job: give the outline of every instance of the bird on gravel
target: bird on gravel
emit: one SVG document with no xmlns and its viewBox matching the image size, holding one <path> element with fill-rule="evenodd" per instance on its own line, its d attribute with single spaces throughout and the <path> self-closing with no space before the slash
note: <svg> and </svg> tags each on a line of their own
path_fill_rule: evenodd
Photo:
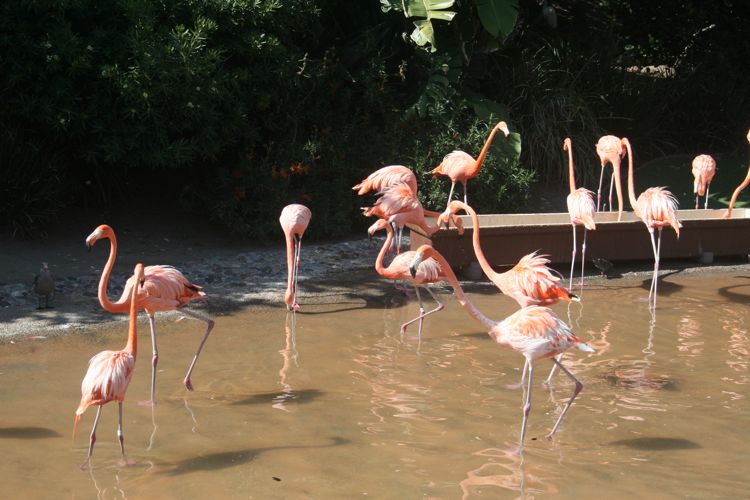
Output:
<svg viewBox="0 0 750 500">
<path fill-rule="evenodd" d="M 44 309 L 52 307 L 50 303 L 54 292 L 55 286 L 54 277 L 48 267 L 47 263 L 43 261 L 39 273 L 34 277 L 33 286 L 33 290 L 37 297 L 38 304 L 37 309 Z M 42 306 L 42 302 L 44 302 L 44 306 Z"/>
</svg>

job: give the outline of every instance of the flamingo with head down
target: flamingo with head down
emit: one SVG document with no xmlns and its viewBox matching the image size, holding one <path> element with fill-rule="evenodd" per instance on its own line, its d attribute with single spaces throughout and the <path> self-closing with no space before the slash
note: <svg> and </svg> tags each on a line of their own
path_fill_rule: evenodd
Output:
<svg viewBox="0 0 750 500">
<path fill-rule="evenodd" d="M 706 154 L 702 154 L 695 157 L 692 162 L 692 173 L 694 177 L 695 208 L 699 209 L 699 197 L 705 195 L 705 203 L 704 208 L 707 209 L 710 184 L 716 172 L 716 162 L 712 156 Z"/>
<path fill-rule="evenodd" d="M 311 211 L 303 205 L 297 204 L 291 204 L 283 207 L 279 220 L 285 236 L 286 245 L 288 277 L 284 300 L 289 311 L 296 311 L 300 309 L 297 299 L 297 293 L 298 271 L 300 259 L 301 240 L 311 218 Z"/>
<path fill-rule="evenodd" d="M 426 259 L 434 259 L 446 275 L 446 279 L 452 286 L 460 303 L 474 319 L 487 329 L 489 335 L 501 347 L 517 351 L 525 357 L 524 375 L 528 372 L 528 387 L 524 406 L 519 445 L 523 446 L 530 409 L 534 366 L 538 361 L 548 358 L 568 376 L 575 384 L 574 391 L 550 432 L 546 436 L 549 440 L 553 437 L 583 385 L 556 357 L 563 354 L 567 349 L 574 347 L 585 352 L 594 352 L 594 349 L 573 334 L 569 327 L 547 307 L 535 306 L 523 307 L 503 320 L 498 322 L 488 318 L 467 299 L 448 263 L 442 255 L 429 245 L 422 245 L 415 253 L 409 269 L 415 274 L 419 265 Z"/>
</svg>

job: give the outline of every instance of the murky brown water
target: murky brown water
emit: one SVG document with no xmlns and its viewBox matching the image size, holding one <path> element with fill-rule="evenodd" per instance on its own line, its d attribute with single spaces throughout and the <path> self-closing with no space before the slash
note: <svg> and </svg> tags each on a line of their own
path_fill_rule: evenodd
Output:
<svg viewBox="0 0 750 500">
<path fill-rule="evenodd" d="M 80 472 L 95 411 L 91 408 L 84 416 L 74 443 L 69 435 L 87 361 L 97 351 L 124 346 L 125 326 L 108 334 L 88 334 L 42 340 L 24 340 L 0 346 L 0 494 L 17 498 L 302 498 L 461 498 L 563 495 L 567 498 L 625 497 L 746 497 L 750 450 L 746 437 L 750 422 L 748 394 L 750 276 L 693 277 L 676 274 L 662 281 L 655 325 L 647 309 L 648 281 L 616 281 L 583 291 L 584 304 L 569 308 L 573 330 L 599 350 L 594 356 L 571 351 L 564 361 L 586 386 L 553 442 L 544 439 L 573 386 L 559 374 L 552 394 L 540 385 L 550 363 L 539 364 L 524 454 L 513 454 L 520 428 L 522 392 L 505 388 L 519 380 L 522 356 L 498 348 L 448 293 L 443 295 L 447 308 L 426 321 L 421 343 L 412 331 L 402 340 L 398 326 L 416 312 L 416 303 L 372 310 L 359 303 L 305 306 L 293 332 L 285 310 L 249 311 L 220 318 L 194 375 L 195 393 L 186 393 L 180 382 L 204 325 L 195 321 L 159 321 L 161 362 L 155 411 L 135 404 L 148 396 L 150 349 L 147 323 L 141 318 L 141 352 L 125 406 L 125 444 L 130 466 L 120 466 L 116 434 L 116 404 L 104 407 L 90 472 Z M 488 316 L 499 320 L 516 308 L 511 301 L 494 293 L 470 295 Z M 553 308 L 567 321 L 568 310 L 564 303 Z"/>
</svg>

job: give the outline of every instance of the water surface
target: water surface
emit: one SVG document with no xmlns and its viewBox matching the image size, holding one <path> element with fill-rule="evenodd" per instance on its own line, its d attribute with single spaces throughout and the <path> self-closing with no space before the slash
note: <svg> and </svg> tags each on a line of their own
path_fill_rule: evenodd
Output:
<svg viewBox="0 0 750 500">
<path fill-rule="evenodd" d="M 399 300 L 395 289 L 379 305 L 365 302 L 308 306 L 293 319 L 284 309 L 248 310 L 220 318 L 193 376 L 196 391 L 188 394 L 180 383 L 204 327 L 198 321 L 157 320 L 161 358 L 157 383 L 157 405 L 153 410 L 136 404 L 148 396 L 151 355 L 147 321 L 140 316 L 141 343 L 136 370 L 124 407 L 124 429 L 128 466 L 121 463 L 116 439 L 117 405 L 104 406 L 90 472 L 80 472 L 95 411 L 91 407 L 83 417 L 75 441 L 71 440 L 72 421 L 88 359 L 98 351 L 124 347 L 126 328 L 44 339 L 30 337 L 0 346 L 0 493 L 18 498 L 310 498 L 506 498 L 563 495 L 568 498 L 623 497 L 745 497 L 750 453 L 745 434 L 750 425 L 748 393 L 750 275 L 724 274 L 712 277 L 675 274 L 661 282 L 655 321 L 647 307 L 648 281 L 622 279 L 599 283 L 583 291 L 583 303 L 552 308 L 598 351 L 594 355 L 571 350 L 563 361 L 585 386 L 553 441 L 544 439 L 573 389 L 564 374 L 557 375 L 551 392 L 541 385 L 551 362 L 539 363 L 524 452 L 516 453 L 521 417 L 522 390 L 506 388 L 520 380 L 521 355 L 499 348 L 446 291 L 440 294 L 447 308 L 426 320 L 421 340 L 411 328 L 402 339 L 398 326 L 416 313 L 416 302 Z M 513 302 L 489 289 L 469 296 L 486 315 L 499 320 L 516 310 Z"/>
</svg>

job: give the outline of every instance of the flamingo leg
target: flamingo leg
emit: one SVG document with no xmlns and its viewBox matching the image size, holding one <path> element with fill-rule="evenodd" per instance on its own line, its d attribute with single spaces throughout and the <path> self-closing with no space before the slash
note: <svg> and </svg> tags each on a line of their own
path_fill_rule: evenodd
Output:
<svg viewBox="0 0 750 500">
<path fill-rule="evenodd" d="M 200 354 L 209 336 L 215 325 L 214 320 L 202 316 L 194 312 L 186 310 L 181 310 L 182 313 L 195 319 L 207 322 L 207 329 L 200 343 L 188 369 L 187 373 L 183 381 L 183 383 L 189 391 L 193 391 L 193 386 L 191 382 L 191 376 Z"/>
<path fill-rule="evenodd" d="M 704 208 L 707 209 L 708 207 L 709 192 L 710 188 L 710 184 L 708 184 L 706 188 L 705 203 Z"/>
<path fill-rule="evenodd" d="M 153 406 L 155 403 L 156 371 L 159 358 L 155 329 L 155 313 L 151 313 L 147 312 L 150 327 L 152 351 L 152 368 L 151 381 L 150 400 L 141 402 L 140 405 Z"/>
<path fill-rule="evenodd" d="M 613 208 L 612 197 L 615 178 L 615 174 L 614 167 L 613 165 L 613 170 L 610 183 L 609 199 L 608 197 L 609 203 L 609 211 L 612 212 Z"/>
<path fill-rule="evenodd" d="M 660 249 L 661 241 L 662 229 L 660 226 L 658 229 L 658 238 L 657 242 L 655 264 L 653 284 L 654 284 L 653 306 L 655 309 L 656 303 L 657 292 L 658 282 L 658 277 L 660 261 Z"/>
<path fill-rule="evenodd" d="M 467 182 L 463 182 L 464 192 L 464 204 L 468 205 L 467 196 Z"/>
<path fill-rule="evenodd" d="M 573 290 L 572 289 L 573 272 L 574 272 L 575 259 L 577 251 L 576 232 L 576 225 L 572 223 L 573 239 L 573 244 L 572 251 L 571 264 L 569 282 L 569 289 Z"/>
<path fill-rule="evenodd" d="M 449 205 L 451 201 L 455 186 L 455 182 L 452 182 L 451 188 L 449 193 L 448 200 L 446 207 L 446 211 L 449 207 Z"/>
<path fill-rule="evenodd" d="M 558 369 L 558 365 L 554 364 L 547 378 L 542 384 L 546 387 L 550 387 L 551 383 L 551 381 L 555 375 Z M 552 359 L 556 360 L 559 363 L 562 359 L 565 353 L 561 353 L 559 354 Z"/>
<path fill-rule="evenodd" d="M 699 207 L 699 194 L 697 193 L 695 193 L 695 209 L 698 209 Z"/>
<path fill-rule="evenodd" d="M 92 456 L 93 452 L 94 445 L 96 441 L 96 431 L 99 421 L 101 413 L 102 407 L 100 404 L 97 408 L 97 412 L 94 421 L 91 433 L 90 432 L 88 453 L 86 458 L 82 465 L 80 466 L 81 470 L 85 470 L 88 466 L 90 460 Z"/>
<path fill-rule="evenodd" d="M 583 384 L 567 369 L 561 364 L 557 358 L 552 358 L 552 360 L 558 368 L 559 367 L 575 384 L 574 391 L 550 432 L 547 436 L 547 439 L 551 439 L 555 433 L 571 406 L 574 400 L 583 388 Z"/>
<path fill-rule="evenodd" d="M 444 305 L 439 301 L 437 297 L 429 288 L 425 287 L 425 288 L 435 301 L 437 305 L 436 307 L 430 310 L 425 312 L 423 304 L 419 291 L 420 286 L 415 286 L 416 294 L 419 301 L 420 307 L 420 314 L 415 318 L 401 325 L 401 332 L 402 336 L 405 333 L 407 326 L 419 320 L 420 324 L 419 334 L 421 337 L 421 329 L 423 318 L 429 315 L 437 312 L 443 309 Z"/>
<path fill-rule="evenodd" d="M 600 211 L 601 197 L 601 191 L 603 179 L 605 165 L 603 164 L 602 163 L 601 170 L 599 184 L 597 192 L 597 204 L 596 211 L 598 212 Z"/>
<path fill-rule="evenodd" d="M 582 295 L 582 290 L 584 283 L 585 263 L 586 241 L 587 234 L 587 230 L 584 225 L 584 236 L 582 244 L 582 248 L 581 271 L 581 280 L 580 291 Z"/>
<path fill-rule="evenodd" d="M 402 243 L 403 227 L 399 227 L 397 231 L 397 239 L 396 250 L 396 254 L 400 254 Z"/>
<path fill-rule="evenodd" d="M 651 301 L 652 296 L 654 292 L 654 282 L 656 277 L 657 261 L 657 251 L 653 228 L 649 227 L 648 230 L 649 230 L 655 262 L 654 265 L 654 274 L 652 278 L 652 281 L 650 289 L 649 297 L 649 301 Z"/>
<path fill-rule="evenodd" d="M 533 385 L 533 367 L 532 363 L 528 363 L 527 367 L 528 375 L 528 381 L 527 392 L 525 402 L 523 408 L 523 417 L 521 429 L 520 440 L 520 447 L 523 447 L 523 445 L 526 429 L 528 416 L 530 412 L 531 408 L 531 396 Z"/>
<path fill-rule="evenodd" d="M 122 426 L 122 401 L 118 401 L 118 424 L 117 435 L 121 450 L 121 454 L 124 458 L 125 453 L 124 444 L 124 436 Z"/>
</svg>

